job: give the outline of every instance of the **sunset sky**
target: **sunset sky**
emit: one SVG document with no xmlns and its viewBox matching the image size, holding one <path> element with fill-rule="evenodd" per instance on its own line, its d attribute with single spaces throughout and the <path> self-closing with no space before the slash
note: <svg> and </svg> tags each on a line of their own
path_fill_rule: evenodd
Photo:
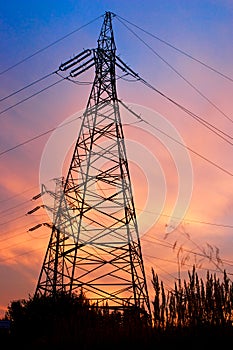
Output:
<svg viewBox="0 0 233 350">
<path fill-rule="evenodd" d="M 28 297 L 34 293 L 38 277 L 51 231 L 44 226 L 34 231 L 27 231 L 38 224 L 51 221 L 47 212 L 42 208 L 31 215 L 25 214 L 42 203 L 41 199 L 32 202 L 32 197 L 40 193 L 42 182 L 49 190 L 54 188 L 53 177 L 60 176 L 59 170 L 66 173 L 68 154 L 79 131 L 80 121 L 79 117 L 86 106 L 95 70 L 89 71 L 78 78 L 78 85 L 66 80 L 57 83 L 61 78 L 54 73 L 62 63 L 87 48 L 95 48 L 105 12 L 110 11 L 117 15 L 112 19 L 118 56 L 146 82 L 150 87 L 118 72 L 117 89 L 119 99 L 142 118 L 141 122 L 121 105 L 121 114 L 141 239 L 143 256 L 151 299 L 151 268 L 153 267 L 168 289 L 173 287 L 180 271 L 185 279 L 194 262 L 199 272 L 205 276 L 207 269 L 220 275 L 225 268 L 229 278 L 233 277 L 233 162 L 232 158 L 233 130 L 232 98 L 233 94 L 233 45 L 233 1 L 229 0 L 87 1 L 31 1 L 21 0 L 0 3 L 0 122 L 0 153 L 1 159 L 0 194 L 0 318 L 10 301 Z"/>
</svg>

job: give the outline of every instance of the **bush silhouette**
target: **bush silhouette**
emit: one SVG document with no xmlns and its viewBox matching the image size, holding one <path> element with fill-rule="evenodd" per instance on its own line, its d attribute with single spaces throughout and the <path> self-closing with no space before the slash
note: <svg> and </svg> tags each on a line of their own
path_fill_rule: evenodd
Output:
<svg viewBox="0 0 233 350">
<path fill-rule="evenodd" d="M 136 310 L 125 305 L 121 312 L 116 310 L 111 311 L 107 304 L 103 305 L 91 304 L 83 293 L 70 295 L 63 293 L 59 293 L 55 296 L 28 297 L 29 299 L 11 301 L 5 316 L 11 323 L 10 333 L 5 338 L 0 337 L 2 345 L 4 338 L 8 346 L 21 346 L 25 349 L 45 349 L 53 347 L 58 349 L 70 346 L 76 346 L 80 349 L 91 349 L 99 346 L 103 349 L 126 349 L 141 346 L 148 348 L 156 348 L 156 346 L 173 346 L 173 348 L 186 349 L 188 343 L 189 349 L 203 349 L 207 347 L 227 344 L 233 341 L 233 285 L 224 271 L 223 281 L 208 272 L 205 281 L 199 278 L 194 266 L 192 272 L 188 271 L 188 281 L 184 280 L 178 284 L 174 284 L 173 290 L 166 293 L 162 282 L 152 268 L 152 282 L 154 290 L 154 298 L 152 304 L 152 324 Z"/>
</svg>

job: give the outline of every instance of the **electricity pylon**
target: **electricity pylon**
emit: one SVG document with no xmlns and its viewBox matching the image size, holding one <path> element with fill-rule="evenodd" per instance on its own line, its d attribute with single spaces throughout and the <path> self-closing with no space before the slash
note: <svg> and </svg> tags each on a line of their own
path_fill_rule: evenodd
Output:
<svg viewBox="0 0 233 350">
<path fill-rule="evenodd" d="M 81 289 L 89 300 L 100 305 L 106 305 L 110 308 L 134 307 L 139 310 L 143 310 L 150 315 L 150 306 L 140 241 L 125 144 L 118 102 L 116 84 L 116 65 L 124 71 L 131 69 L 117 56 L 112 25 L 112 13 L 106 12 L 104 20 L 98 40 L 98 48 L 85 50 L 59 67 L 60 71 L 70 71 L 69 77 L 73 78 L 95 65 L 95 77 L 83 118 L 82 123 L 66 178 L 62 186 L 59 203 L 56 202 L 56 211 L 51 236 L 36 289 L 36 295 L 54 295 L 61 292 L 73 293 Z"/>
</svg>

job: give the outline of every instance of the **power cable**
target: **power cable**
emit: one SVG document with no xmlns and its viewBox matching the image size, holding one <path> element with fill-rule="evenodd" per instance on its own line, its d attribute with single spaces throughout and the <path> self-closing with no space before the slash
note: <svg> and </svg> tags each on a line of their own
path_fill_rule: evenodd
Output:
<svg viewBox="0 0 233 350">
<path fill-rule="evenodd" d="M 25 213 L 24 215 L 19 216 L 6 222 L 0 223 L 0 226 L 7 224 L 22 218 L 25 217 Z"/>
<path fill-rule="evenodd" d="M 195 61 L 205 67 L 224 78 L 232 82 L 233 82 L 233 78 L 221 72 L 204 62 L 190 54 L 176 47 L 172 44 L 162 39 L 146 30 L 133 23 L 118 15 L 115 15 L 118 20 L 120 18 L 124 21 L 138 29 L 150 36 L 154 38 L 159 41 L 175 50 L 180 53 Z"/>
<path fill-rule="evenodd" d="M 216 163 L 212 161 L 208 158 L 202 155 L 196 151 L 186 145 L 185 145 L 181 142 L 180 142 L 171 136 L 164 132 L 147 121 L 145 120 L 143 120 L 144 122 L 153 128 L 169 138 L 173 141 L 185 148 L 189 151 L 191 152 L 200 158 L 206 161 L 207 162 L 220 170 L 230 176 L 233 177 L 233 173 L 227 170 L 221 166 L 220 166 Z"/>
<path fill-rule="evenodd" d="M 82 118 L 82 116 L 80 116 L 73 119 L 72 120 L 62 124 L 56 127 L 50 129 L 40 134 L 39 134 L 32 138 L 28 139 L 21 143 L 8 149 L 4 151 L 0 152 L 0 156 L 1 156 L 13 150 L 31 142 L 35 140 L 52 132 L 73 122 L 77 120 Z"/>
<path fill-rule="evenodd" d="M 233 225 L 213 223 L 211 222 L 199 220 L 193 219 L 184 219 L 183 222 L 191 222 L 201 224 L 215 226 L 220 227 L 229 228 L 233 229 Z M 134 208 L 137 210 L 153 214 L 154 215 L 158 215 L 174 219 L 179 221 L 182 219 L 177 217 L 176 217 L 166 214 L 162 214 L 149 211 L 138 208 Z"/>
<path fill-rule="evenodd" d="M 232 146 L 233 146 L 233 143 L 226 138 L 227 137 L 231 139 L 233 139 L 233 137 L 223 131 L 215 126 L 196 114 L 192 112 L 188 109 L 177 102 L 173 99 L 169 97 L 165 94 L 160 91 L 146 81 L 136 73 L 129 73 L 130 75 L 135 76 L 137 77 L 137 81 L 139 81 L 143 82 L 146 86 L 150 88 L 175 105 L 188 115 L 190 116 L 209 130 L 219 137 Z"/>
<path fill-rule="evenodd" d="M 6 202 L 10 200 L 14 199 L 19 196 L 20 196 L 25 193 L 35 189 L 38 189 L 38 186 L 34 186 L 34 187 L 29 188 L 21 192 L 9 197 L 5 199 L 0 200 L 0 204 L 4 202 Z"/>
<path fill-rule="evenodd" d="M 0 99 L 0 103 L 1 102 L 19 93 L 20 92 L 21 92 L 26 89 L 42 81 L 56 73 L 56 71 L 51 73 L 50 73 L 36 80 L 21 88 L 4 97 Z"/>
<path fill-rule="evenodd" d="M 161 258 L 154 256 L 146 254 L 144 254 L 144 257 L 153 259 L 162 261 L 167 262 L 174 264 L 178 265 L 177 264 L 177 261 L 168 259 Z M 212 272 L 219 272 L 219 270 L 217 269 L 206 268 L 201 266 L 198 266 L 198 269 Z M 191 267 L 192 269 L 193 265 L 194 264 L 188 264 L 185 262 L 181 265 L 184 266 Z M 228 275 L 232 275 L 232 273 L 228 273 Z M 165 271 L 168 275 L 169 273 Z M 176 279 L 179 279 L 175 277 L 173 277 Z M 170 275 L 172 276 L 171 273 Z"/>
<path fill-rule="evenodd" d="M 233 229 L 233 225 L 229 224 L 217 223 L 206 221 L 195 219 L 184 219 L 183 222 L 191 223 L 195 223 L 203 225 L 207 225 L 219 227 L 228 228 Z M 138 208 L 134 208 L 139 211 L 148 213 L 154 215 L 158 215 L 176 220 L 181 220 L 181 218 L 172 216 L 165 213 L 158 213 L 147 210 L 142 209 L 137 207 Z M 8 198 L 4 200 L 1 200 L 0 203 L 11 200 L 27 192 L 35 189 L 39 187 L 36 186 L 31 188 L 30 188 L 23 191 L 14 196 Z M 0 212 L 0 216 L 3 213 L 20 206 L 25 204 L 29 202 L 29 200 L 27 200 L 14 206 L 10 208 L 4 210 Z M 8 232 L 3 232 L 2 235 L 7 233 Z"/>
<path fill-rule="evenodd" d="M 15 231 L 23 229 L 26 229 L 26 226 L 24 225 L 20 225 L 22 226 L 15 227 L 14 230 Z M 12 229 L 7 231 L 1 232 L 1 236 L 10 234 L 11 232 L 12 234 Z M 5 238 L 1 239 L 1 241 L 4 240 L 6 240 L 14 237 L 18 235 L 18 233 L 17 233 L 13 236 L 8 237 L 10 238 Z"/>
<path fill-rule="evenodd" d="M 33 97 L 34 97 L 43 92 L 56 85 L 62 81 L 66 79 L 64 78 L 63 78 L 59 80 L 38 91 L 27 97 L 21 100 L 5 109 L 1 111 L 0 110 L 0 115 L 1 115 L 14 107 L 15 107 L 32 98 Z"/>
<path fill-rule="evenodd" d="M 10 214 L 16 214 L 15 213 L 15 210 L 14 212 L 14 213 L 13 213 L 10 211 L 13 211 L 12 210 L 16 209 L 16 212 L 22 209 L 17 207 L 19 207 L 24 206 L 30 204 L 28 199 L 27 201 L 25 201 L 14 206 L 7 209 L 1 211 L 0 214 L 0 218 L 4 217 L 8 215 L 9 215 L 9 213 L 9 212 L 11 212 L 11 213 Z"/>
<path fill-rule="evenodd" d="M 177 277 L 174 276 L 166 270 L 162 268 L 160 267 L 162 266 L 157 266 L 157 268 L 158 268 L 162 271 L 168 276 L 172 277 L 173 279 L 177 280 Z M 144 257 L 151 262 L 151 258 L 154 258 L 152 257 L 151 256 L 147 254 L 143 254 Z M 166 276 L 166 278 L 170 283 L 170 281 Z M 154 264 L 153 262 L 152 264 Z"/>
<path fill-rule="evenodd" d="M 33 57 L 42 52 L 53 46 L 63 40 L 75 33 L 89 25 L 97 20 L 102 17 L 104 16 L 102 14 L 94 19 L 78 28 L 67 34 L 58 39 L 44 47 L 38 50 L 32 54 L 19 61 L 6 69 L 0 72 L 0 76 L 1 75 L 5 73 L 19 65 Z"/>
<path fill-rule="evenodd" d="M 37 248 L 29 251 L 23 252 L 25 253 L 18 254 L 13 257 L 9 257 L 1 259 L 0 258 L 0 263 L 1 263 L 8 260 L 15 260 L 15 258 L 21 256 L 25 255 L 30 254 L 36 251 L 44 249 L 43 250 L 45 249 L 44 245 L 43 247 Z"/>
<path fill-rule="evenodd" d="M 231 122 L 233 123 L 233 120 L 225 113 L 215 104 L 207 97 L 194 85 L 188 80 L 178 71 L 170 64 L 160 55 L 148 44 L 131 29 L 119 19 L 118 20 L 135 36 L 148 48 L 153 52 L 153 54 L 160 58 L 163 62 L 167 65 L 181 78 L 191 87 L 203 98 L 207 101 L 219 112 L 227 119 Z"/>
<path fill-rule="evenodd" d="M 194 254 L 192 255 L 198 256 L 202 258 L 208 259 L 213 263 L 217 270 L 214 271 L 216 271 L 218 270 L 223 273 L 224 272 L 214 260 L 217 260 L 217 258 L 212 256 L 213 257 L 208 256 L 208 254 L 203 252 L 203 248 L 202 248 L 195 243 L 195 242 L 191 240 L 192 244 L 193 244 L 197 247 L 195 248 L 201 251 L 201 253 L 196 251 L 195 251 L 182 247 L 182 249 L 183 251 L 189 254 Z M 174 247 L 174 244 L 172 244 L 168 242 L 165 243 L 164 240 L 157 239 L 148 235 L 146 235 L 152 238 L 152 240 L 149 240 L 144 237 L 141 238 L 141 240 L 147 242 L 168 248 L 174 250 L 178 250 L 178 246 Z M 233 261 L 230 261 L 225 259 L 221 259 L 221 261 L 225 264 L 230 265 L 228 266 L 233 266 Z"/>
<path fill-rule="evenodd" d="M 155 126 L 149 122 L 145 120 L 140 116 L 139 116 L 129 108 L 121 101 L 119 100 L 120 103 L 133 114 L 138 118 L 143 121 L 143 122 L 164 135 L 169 138 L 176 143 L 185 148 L 194 154 L 207 162 L 220 170 L 225 173 L 233 177 L 233 173 L 232 173 L 229 171 L 220 166 L 216 163 L 207 158 L 191 148 L 187 146 L 183 143 L 174 138 Z M 147 86 L 158 92 L 159 91 L 149 84 Z M 160 92 L 159 93 L 161 94 L 165 96 L 165 95 Z"/>
<path fill-rule="evenodd" d="M 186 113 L 184 114 L 190 116 L 204 126 L 209 130 L 222 139 L 226 142 L 231 145 L 233 145 L 226 137 L 233 139 L 231 136 L 207 121 L 180 104 L 173 99 L 169 97 L 153 86 L 149 83 L 144 80 L 145 79 L 140 78 L 139 80 L 148 87 L 150 88 L 172 103 Z"/>
</svg>

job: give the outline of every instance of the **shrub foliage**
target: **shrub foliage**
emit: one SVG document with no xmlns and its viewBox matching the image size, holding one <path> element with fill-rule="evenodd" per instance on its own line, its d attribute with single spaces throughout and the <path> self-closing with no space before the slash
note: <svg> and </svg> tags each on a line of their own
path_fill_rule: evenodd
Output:
<svg viewBox="0 0 233 350">
<path fill-rule="evenodd" d="M 186 349 L 188 341 L 190 349 L 227 344 L 233 340 L 233 284 L 224 271 L 223 281 L 208 272 L 205 281 L 199 277 L 193 266 L 193 270 L 188 272 L 188 281 L 175 283 L 172 291 L 165 292 L 163 283 L 152 268 L 152 282 L 154 290 L 154 296 L 152 304 L 152 323 L 134 309 L 125 306 L 122 311 L 110 311 L 108 305 L 101 306 L 90 303 L 82 292 L 70 296 L 64 293 L 53 296 L 29 297 L 28 299 L 12 301 L 8 307 L 5 318 L 11 321 L 10 333 L 0 334 L 0 345 L 5 341 L 8 346 L 21 346 L 25 349 L 45 349 L 53 347 L 58 349 L 70 346 L 76 346 L 80 349 L 91 349 L 99 346 L 103 349 L 123 349 L 141 346 L 148 348 L 156 348 L 156 346 L 173 346 Z"/>
</svg>

